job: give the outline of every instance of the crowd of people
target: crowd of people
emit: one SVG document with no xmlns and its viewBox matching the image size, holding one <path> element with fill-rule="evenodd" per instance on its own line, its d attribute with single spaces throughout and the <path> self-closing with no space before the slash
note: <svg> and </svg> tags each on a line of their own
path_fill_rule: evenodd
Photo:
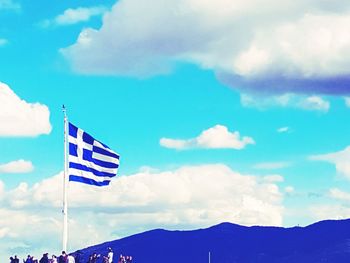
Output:
<svg viewBox="0 0 350 263">
<path fill-rule="evenodd" d="M 132 256 L 128 256 L 120 255 L 118 262 L 119 263 L 132 263 Z"/>
<path fill-rule="evenodd" d="M 108 263 L 132 263 L 132 256 L 130 256 L 120 255 L 120 256 L 117 262 L 113 261 L 113 252 L 111 248 L 108 248 L 108 252 L 107 256 L 101 256 L 100 254 L 94 253 L 89 256 L 89 259 L 87 263 L 95 263 L 99 262 Z M 101 258 L 102 261 L 97 261 Z"/>
<path fill-rule="evenodd" d="M 49 257 L 48 253 L 43 254 L 40 259 L 36 259 L 34 256 L 28 255 L 27 258 L 23 259 L 23 263 L 132 263 L 132 256 L 120 255 L 118 261 L 113 261 L 114 256 L 112 248 L 109 247 L 107 255 L 101 256 L 100 254 L 94 253 L 90 255 L 87 262 L 84 262 L 81 253 L 68 254 L 63 250 L 60 256 L 53 255 Z M 10 257 L 10 263 L 22 263 L 19 258 L 15 255 Z"/>
<path fill-rule="evenodd" d="M 51 255 L 53 256 L 49 257 L 48 253 L 44 253 L 40 259 L 36 259 L 34 256 L 28 255 L 27 258 L 23 259 L 23 263 L 83 263 L 78 260 L 73 255 L 69 255 L 64 251 L 62 251 L 62 254 L 58 257 L 55 255 Z M 16 254 L 14 257 L 10 257 L 10 263 L 20 263 L 20 261 Z"/>
</svg>

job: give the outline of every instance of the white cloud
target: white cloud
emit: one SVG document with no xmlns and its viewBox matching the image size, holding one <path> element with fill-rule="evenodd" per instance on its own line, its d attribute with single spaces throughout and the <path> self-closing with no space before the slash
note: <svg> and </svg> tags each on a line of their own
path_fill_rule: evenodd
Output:
<svg viewBox="0 0 350 263">
<path fill-rule="evenodd" d="M 299 18 L 273 25 L 268 32 L 265 28 L 259 28 L 247 49 L 240 52 L 235 60 L 234 66 L 238 75 L 249 76 L 258 76 L 267 72 L 273 72 L 283 74 L 289 77 L 299 77 L 303 78 L 322 77 L 330 77 L 340 75 L 349 74 L 348 70 L 343 67 L 348 67 L 348 63 L 346 59 L 339 59 L 337 56 L 343 51 L 347 58 L 350 54 L 350 37 L 343 35 L 347 28 L 346 24 L 350 22 L 350 17 L 349 13 L 343 14 L 326 13 L 322 14 L 310 13 L 306 12 Z"/>
<path fill-rule="evenodd" d="M 304 99 L 306 100 L 300 101 L 300 107 L 309 110 L 315 110 L 327 112 L 328 111 L 330 107 L 330 103 L 322 98 L 318 96 L 311 96 Z"/>
<path fill-rule="evenodd" d="M 286 126 L 285 127 L 281 127 L 277 129 L 277 132 L 280 133 L 285 133 L 290 131 L 290 127 Z"/>
<path fill-rule="evenodd" d="M 214 211 L 226 215 L 228 219 L 247 224 L 252 224 L 264 221 L 268 224 L 281 224 L 283 218 L 270 216 L 255 206 L 238 208 L 233 205 L 242 202 L 242 196 L 246 196 L 250 200 L 255 199 L 256 204 L 263 202 L 262 206 L 271 202 L 278 208 L 273 214 L 279 209 L 280 202 L 282 197 L 279 192 L 278 187 L 270 182 L 281 181 L 282 177 L 273 175 L 273 181 L 267 178 L 260 182 L 258 177 L 243 175 L 233 171 L 225 165 L 218 164 L 216 165 L 186 166 L 173 171 L 157 172 L 140 172 L 133 175 L 120 177 L 113 181 L 110 187 L 102 189 L 72 182 L 69 187 L 69 196 L 75 198 L 70 198 L 70 208 L 84 207 L 88 209 L 97 207 L 105 212 L 110 212 L 110 208 L 123 208 L 128 207 L 136 213 L 138 209 L 142 211 L 151 211 L 156 207 L 158 212 L 169 211 L 169 205 L 174 205 L 174 212 L 179 212 L 176 207 L 183 209 L 209 209 L 207 213 L 212 209 L 213 215 L 205 217 L 188 217 L 187 221 L 195 224 L 203 222 L 223 220 L 223 218 L 214 216 Z M 6 201 L 11 207 L 22 208 L 31 206 L 48 207 L 61 207 L 61 201 L 62 173 L 47 179 L 30 187 L 26 183 L 22 183 L 16 188 L 6 193 Z M 251 218 L 240 217 L 238 211 L 227 214 L 225 207 L 215 207 L 219 204 L 229 207 L 232 205 L 232 209 L 261 211 L 256 215 L 262 214 L 262 220 L 255 219 L 250 223 Z M 207 196 L 211 196 L 209 202 Z"/>
<path fill-rule="evenodd" d="M 262 163 L 258 163 L 254 165 L 254 169 L 267 170 L 271 170 L 282 169 L 287 167 L 291 165 L 290 164 L 289 162 L 264 162 Z"/>
<path fill-rule="evenodd" d="M 311 156 L 310 157 L 311 160 L 320 161 L 324 161 L 329 162 L 335 165 L 335 167 L 338 173 L 344 176 L 348 179 L 350 179 L 350 161 L 349 163 L 350 157 L 350 145 L 343 150 L 337 152 L 319 155 L 315 155 Z"/>
<path fill-rule="evenodd" d="M 334 199 L 348 202 L 349 200 L 350 202 L 350 193 L 346 192 L 343 191 L 337 188 L 333 188 L 329 190 L 329 196 Z"/>
<path fill-rule="evenodd" d="M 0 258 L 1 262 L 7 262 L 9 256 L 16 254 L 21 258 L 25 258 L 29 254 L 33 255 L 40 259 L 41 255 L 45 252 L 53 253 L 57 255 L 60 250 L 60 242 L 62 230 L 60 214 L 59 210 L 39 210 L 35 208 L 26 210 L 22 210 L 0 207 L 0 218 L 0 232 L 2 236 L 0 246 L 1 253 Z M 85 241 L 88 239 L 92 240 L 97 235 L 96 231 L 100 231 L 99 237 L 106 237 L 103 228 L 99 228 L 97 223 L 92 231 L 90 225 L 87 221 L 83 226 L 74 221 L 71 220 L 70 225 L 70 232 L 71 236 L 78 237 Z M 71 240 L 71 244 L 76 246 L 79 241 L 73 237 Z M 85 214 L 89 219 L 89 214 Z M 97 239 L 97 241 L 103 241 L 98 239 Z"/>
<path fill-rule="evenodd" d="M 263 177 L 265 178 L 263 178 L 265 182 L 273 183 L 277 183 L 282 182 L 284 181 L 284 177 L 280 175 L 274 174 L 276 175 L 268 175 Z"/>
<path fill-rule="evenodd" d="M 39 103 L 29 103 L 21 99 L 5 84 L 0 82 L 0 123 L 1 121 L 0 130 L 0 136 L 36 136 L 42 134 L 49 134 L 51 131 L 51 126 L 49 121 L 49 117 L 50 113 L 47 106 Z"/>
<path fill-rule="evenodd" d="M 288 194 L 292 194 L 296 191 L 295 190 L 293 186 L 288 186 L 284 188 L 284 191 Z"/>
<path fill-rule="evenodd" d="M 269 95 L 261 96 L 249 94 L 241 94 L 241 103 L 244 107 L 248 107 L 257 108 L 263 110 L 267 108 L 274 107 L 288 107 L 306 110 L 315 111 L 328 112 L 330 107 L 330 103 L 321 97 L 317 96 L 307 96 L 297 95 L 288 93 L 281 95 Z M 289 127 L 283 127 L 284 129 Z"/>
<path fill-rule="evenodd" d="M 14 161 L 4 164 L 0 164 L 0 173 L 27 173 L 32 172 L 34 168 L 31 162 L 20 159 L 21 160 Z"/>
<path fill-rule="evenodd" d="M 339 204 L 324 204 L 322 205 L 315 205 L 310 207 L 309 210 L 310 215 L 312 215 L 313 219 L 314 220 L 318 221 L 328 219 L 340 220 L 341 219 L 348 219 L 350 216 L 350 208 L 346 206 Z"/>
<path fill-rule="evenodd" d="M 184 0 L 165 2 L 161 0 L 129 0 L 116 2 L 111 11 L 104 16 L 102 28 L 98 29 L 87 28 L 81 32 L 75 44 L 62 50 L 76 72 L 98 74 L 146 76 L 168 72 L 176 61 L 192 62 L 204 68 L 211 69 L 223 77 L 218 78 L 235 88 L 274 92 L 329 93 L 336 90 L 344 93 L 348 92 L 348 87 L 339 84 L 339 77 L 350 74 L 350 38 L 347 33 L 350 20 L 350 3 L 343 1 L 339 2 L 319 1 L 287 0 L 282 2 L 277 0 L 222 0 L 214 1 Z M 256 6 L 265 6 L 258 10 Z M 319 82 L 311 82 L 316 78 Z M 153 10 L 148 10 L 150 5 Z"/>
<path fill-rule="evenodd" d="M 105 7 L 101 6 L 96 6 L 94 7 L 80 7 L 73 9 L 71 8 L 67 9 L 61 14 L 55 17 L 54 19 L 50 20 L 45 20 L 40 24 L 44 27 L 53 26 L 51 25 L 62 26 L 75 24 L 77 23 L 89 21 L 92 17 L 97 16 L 104 14 L 107 10 Z"/>
<path fill-rule="evenodd" d="M 292 94 L 287 94 L 275 96 L 266 96 L 262 97 L 254 95 L 248 94 L 244 94 L 244 93 L 240 95 L 240 99 L 242 106 L 247 107 L 251 107 L 260 109 L 264 109 L 268 107 L 274 107 L 272 106 L 282 107 L 286 107 L 290 105 L 291 104 L 291 100 L 296 96 Z M 295 103 L 292 104 L 295 105 Z"/>
<path fill-rule="evenodd" d="M 70 251 L 85 246 L 154 228 L 180 229 L 193 229 L 201 227 L 205 227 L 225 221 L 248 225 L 281 225 L 283 210 L 282 201 L 283 197 L 277 185 L 254 176 L 240 174 L 223 165 L 186 166 L 173 171 L 155 172 L 143 172 L 114 179 L 109 187 L 103 189 L 77 183 L 71 183 L 69 187 L 69 199 Z M 32 186 L 22 183 L 14 189 L 2 192 L 2 197 L 0 213 L 0 233 L 5 241 L 0 243 L 0 250 L 6 254 L 12 248 L 11 241 L 14 247 L 22 246 L 23 256 L 30 251 L 34 253 L 45 251 L 56 252 L 60 249 L 60 235 L 62 230 L 60 209 L 62 204 L 62 173 L 39 182 Z"/>
<path fill-rule="evenodd" d="M 250 137 L 245 136 L 241 138 L 239 131 L 230 132 L 226 126 L 221 125 L 217 125 L 213 127 L 203 131 L 198 137 L 184 140 L 180 139 L 160 138 L 160 145 L 164 147 L 177 149 L 181 150 L 186 149 L 198 148 L 213 149 L 225 148 L 236 149 L 243 149 L 246 145 L 251 144 L 255 144 L 254 140 Z"/>
<path fill-rule="evenodd" d="M 350 206 L 349 208 L 348 203 L 350 200 L 350 193 L 337 188 L 330 188 L 327 195 L 330 199 L 334 201 L 334 203 L 332 204 L 328 204 L 316 205 L 310 208 L 314 216 L 316 216 L 316 219 L 326 219 L 324 218 L 331 219 L 348 219 L 350 216 Z"/>
</svg>

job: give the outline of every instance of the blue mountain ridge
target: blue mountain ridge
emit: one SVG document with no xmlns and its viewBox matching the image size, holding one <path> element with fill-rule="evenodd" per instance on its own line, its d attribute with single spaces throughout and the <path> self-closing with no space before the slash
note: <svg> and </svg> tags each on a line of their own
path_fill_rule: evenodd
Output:
<svg viewBox="0 0 350 263">
<path fill-rule="evenodd" d="M 294 227 L 290 228 L 254 226 L 250 227 L 242 226 L 230 223 L 223 223 L 208 228 L 188 231 L 169 231 L 161 229 L 153 230 L 79 250 L 83 258 L 83 263 L 87 262 L 88 256 L 94 252 L 103 255 L 107 255 L 107 248 L 111 247 L 114 252 L 114 263 L 118 262 L 119 254 L 132 255 L 135 263 L 205 263 L 209 261 L 207 254 L 211 253 L 211 263 L 307 263 L 330 262 L 337 263 L 350 262 L 350 219 L 344 220 L 326 220 L 304 227 Z"/>
</svg>

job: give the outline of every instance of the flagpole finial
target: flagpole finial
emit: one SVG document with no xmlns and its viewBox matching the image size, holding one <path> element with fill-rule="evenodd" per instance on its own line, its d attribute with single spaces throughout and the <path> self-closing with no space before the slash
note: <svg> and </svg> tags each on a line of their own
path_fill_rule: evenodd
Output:
<svg viewBox="0 0 350 263">
<path fill-rule="evenodd" d="M 66 108 L 64 104 L 62 106 L 62 111 L 65 118 L 67 118 L 66 113 Z"/>
</svg>

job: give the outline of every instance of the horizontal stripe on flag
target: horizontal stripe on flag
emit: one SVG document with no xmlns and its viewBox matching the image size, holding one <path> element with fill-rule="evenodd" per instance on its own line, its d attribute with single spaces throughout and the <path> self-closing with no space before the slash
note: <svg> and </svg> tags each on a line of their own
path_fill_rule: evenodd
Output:
<svg viewBox="0 0 350 263">
<path fill-rule="evenodd" d="M 82 169 L 77 169 L 73 167 L 72 167 L 70 168 L 69 169 L 69 173 L 70 175 L 74 175 L 84 177 L 97 181 L 112 180 L 110 179 L 114 177 L 112 176 L 98 176 L 89 171 L 81 170 Z"/>
<path fill-rule="evenodd" d="M 70 162 L 69 163 L 69 168 L 79 170 L 86 171 L 84 172 L 89 172 L 96 176 L 105 177 L 114 177 L 116 174 L 116 169 L 111 170 L 111 173 L 107 172 L 104 172 L 100 170 L 97 170 L 91 167 L 89 167 L 80 163 Z"/>
<path fill-rule="evenodd" d="M 90 172 L 82 170 L 71 168 L 69 168 L 69 173 L 70 175 L 74 175 L 84 177 L 90 179 L 92 179 L 98 182 L 104 181 L 107 180 L 111 180 L 112 177 L 106 176 L 97 176 Z"/>
<path fill-rule="evenodd" d="M 93 159 L 105 162 L 114 163 L 119 163 L 119 159 L 114 157 L 108 156 L 103 154 L 97 153 L 94 151 L 92 153 L 92 157 Z"/>
<path fill-rule="evenodd" d="M 99 171 L 107 173 L 116 174 L 117 170 L 117 169 L 119 166 L 120 165 L 116 164 L 116 167 L 111 168 L 107 167 L 102 167 L 93 163 L 89 161 L 83 160 L 80 158 L 74 156 L 70 156 L 69 159 L 69 163 L 73 162 L 74 163 L 79 163 L 83 165 L 94 169 Z"/>
<path fill-rule="evenodd" d="M 97 182 L 110 181 L 111 179 L 111 177 L 102 177 L 96 176 L 88 172 L 85 172 L 81 170 L 76 170 L 71 168 L 70 170 L 69 168 L 69 176 L 73 175 L 76 176 L 83 177 L 87 179 L 91 179 Z"/>
<path fill-rule="evenodd" d="M 100 182 L 96 181 L 92 179 L 79 176 L 71 175 L 69 177 L 69 181 L 73 181 L 82 183 L 90 185 L 101 186 L 105 186 L 109 185 L 110 181 L 111 180 L 107 180 Z"/>
<path fill-rule="evenodd" d="M 70 157 L 73 156 L 86 161 L 91 162 L 102 167 L 107 168 L 117 168 L 119 163 L 119 158 L 117 158 L 106 156 L 102 157 L 104 155 L 96 153 L 98 158 L 94 158 L 95 152 L 87 149 L 83 149 L 79 148 L 79 146 L 72 143 L 70 143 L 69 146 L 70 153 Z M 82 149 L 82 153 L 79 154 L 78 148 L 81 152 Z"/>
<path fill-rule="evenodd" d="M 117 159 L 119 159 L 119 155 L 113 151 L 107 148 L 102 148 L 94 143 L 92 150 L 95 152 L 105 155 L 113 157 Z"/>
<path fill-rule="evenodd" d="M 97 140 L 94 140 L 93 145 L 99 147 L 103 149 L 107 149 L 106 150 L 111 152 L 113 153 L 115 152 L 108 147 L 108 146 Z"/>
</svg>

